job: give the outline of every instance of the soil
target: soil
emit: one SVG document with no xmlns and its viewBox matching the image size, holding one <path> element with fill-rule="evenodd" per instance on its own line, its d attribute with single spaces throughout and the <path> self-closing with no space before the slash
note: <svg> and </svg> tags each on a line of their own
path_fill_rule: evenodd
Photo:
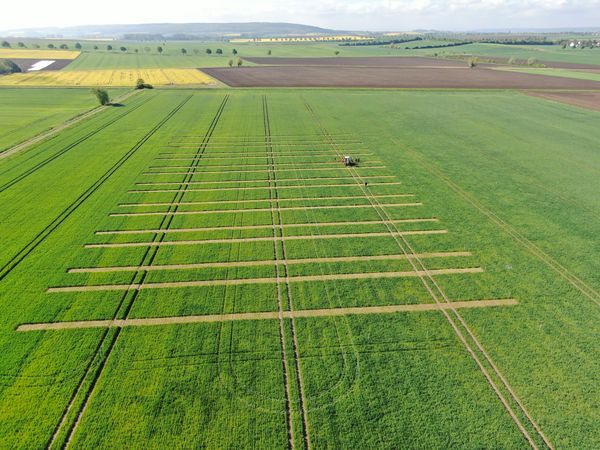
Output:
<svg viewBox="0 0 600 450">
<path fill-rule="evenodd" d="M 454 89 L 600 89 L 600 82 L 594 81 L 488 69 L 480 67 L 472 69 L 467 68 L 461 69 L 443 67 L 437 68 L 424 68 L 321 66 L 265 66 L 234 68 L 214 68 L 202 69 L 207 74 L 232 87 L 351 87 L 374 88 L 429 88 Z"/>
</svg>

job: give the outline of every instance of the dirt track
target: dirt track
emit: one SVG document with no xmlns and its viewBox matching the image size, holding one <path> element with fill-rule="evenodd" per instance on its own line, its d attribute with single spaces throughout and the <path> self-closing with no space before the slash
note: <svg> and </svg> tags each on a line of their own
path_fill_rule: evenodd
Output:
<svg viewBox="0 0 600 450">
<path fill-rule="evenodd" d="M 439 68 L 356 67 L 298 66 L 259 66 L 257 67 L 227 68 L 210 68 L 202 70 L 211 76 L 232 87 L 342 87 L 417 88 L 471 89 L 600 89 L 600 82 L 559 77 L 477 68 L 473 69 Z"/>
<path fill-rule="evenodd" d="M 250 320 L 275 320 L 279 318 L 279 312 L 261 312 L 257 313 L 242 313 L 211 315 L 188 316 L 136 319 L 62 322 L 31 324 L 20 325 L 16 330 L 20 332 L 53 330 L 70 329 L 120 327 L 133 326 L 147 326 L 168 325 Z M 342 308 L 305 310 L 285 311 L 281 312 L 284 318 L 330 317 L 335 316 L 376 314 L 386 314 L 400 312 L 418 312 L 435 311 L 440 309 L 479 308 L 507 306 L 514 306 L 519 303 L 513 299 L 503 299 L 499 300 L 487 300 L 459 301 L 441 305 L 433 304 L 419 304 Z"/>
</svg>

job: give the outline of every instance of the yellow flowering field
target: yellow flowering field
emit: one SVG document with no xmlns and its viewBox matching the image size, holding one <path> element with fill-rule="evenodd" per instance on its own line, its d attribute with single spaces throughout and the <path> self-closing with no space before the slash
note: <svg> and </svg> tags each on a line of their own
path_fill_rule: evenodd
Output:
<svg viewBox="0 0 600 450">
<path fill-rule="evenodd" d="M 44 71 L 25 73 L 18 73 L 0 77 L 0 86 L 113 86 L 117 87 L 124 86 L 134 86 L 138 78 L 142 78 L 147 83 L 155 85 L 206 85 L 215 83 L 213 79 L 201 71 L 194 69 L 117 69 L 111 70 L 65 71 Z"/>
<path fill-rule="evenodd" d="M 25 49 L 18 49 L 2 48 L 0 51 L 0 59 L 39 59 L 46 60 L 67 59 L 72 60 L 76 58 L 80 55 L 80 51 L 58 50 L 45 50 L 39 49 L 35 50 Z"/>
</svg>

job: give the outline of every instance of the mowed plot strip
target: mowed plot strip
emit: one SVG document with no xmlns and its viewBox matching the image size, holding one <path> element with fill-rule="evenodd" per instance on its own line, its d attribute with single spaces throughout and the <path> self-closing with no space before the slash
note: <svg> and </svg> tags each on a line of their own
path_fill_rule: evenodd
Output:
<svg viewBox="0 0 600 450">
<path fill-rule="evenodd" d="M 190 270 L 210 268 L 270 266 L 274 264 L 274 260 L 258 260 L 256 261 L 240 261 L 218 262 L 196 263 L 163 265 L 141 266 L 124 266 L 81 268 L 70 268 L 67 273 L 95 273 L 126 272 L 138 270 L 158 271 L 175 270 Z M 285 261 L 289 265 L 329 263 L 352 262 L 404 260 L 410 258 L 410 255 L 398 254 L 393 255 L 381 255 L 359 256 L 288 259 Z M 471 252 L 445 252 L 423 253 L 416 256 L 424 259 L 433 258 L 466 257 L 471 256 Z M 275 260 L 275 264 L 280 263 Z"/>
<path fill-rule="evenodd" d="M 234 226 L 197 227 L 191 228 L 171 228 L 160 232 L 166 233 L 189 233 L 209 231 L 234 230 L 250 230 L 269 229 L 272 225 L 238 225 Z M 365 225 L 380 225 L 386 223 L 383 221 L 371 220 L 369 221 L 353 221 L 333 222 L 287 223 L 280 225 L 284 228 L 313 227 L 333 227 L 342 226 Z M 95 235 L 117 235 L 140 234 L 152 234 L 160 231 L 156 229 L 133 229 L 131 230 L 107 230 L 97 231 Z M 394 219 L 393 222 L 398 223 L 412 223 L 435 222 L 439 222 L 438 218 L 417 218 L 413 219 Z"/>
<path fill-rule="evenodd" d="M 195 245 L 218 244 L 254 242 L 266 242 L 272 238 L 260 237 L 250 237 L 248 238 L 237 238 L 215 239 L 167 241 L 153 242 L 137 242 L 115 243 L 108 243 L 86 244 L 85 248 L 99 249 L 102 248 L 119 248 L 157 246 L 182 246 Z M 386 237 L 390 236 L 390 232 L 382 232 L 370 233 L 359 233 L 334 234 L 291 236 L 280 236 L 275 239 L 282 241 L 309 240 L 361 238 Z M 393 233 L 407 236 L 414 235 L 426 235 L 447 234 L 447 230 L 413 230 L 409 231 L 400 231 Z"/>
<path fill-rule="evenodd" d="M 179 202 L 178 205 L 201 205 L 224 204 L 237 204 L 252 203 L 269 202 L 269 199 L 251 199 L 247 200 L 226 200 L 204 201 L 193 201 Z M 280 201 L 290 202 L 320 200 L 340 200 L 363 199 L 365 198 L 362 196 L 332 196 L 328 197 L 301 197 L 280 199 Z M 150 202 L 148 203 L 127 203 L 119 204 L 118 207 L 136 207 L 159 206 L 167 206 L 171 204 L 167 202 Z M 377 198 L 404 197 L 414 197 L 416 194 L 386 194 L 382 195 L 378 195 Z M 179 184 L 176 182 L 170 182 L 167 184 Z M 143 183 L 135 183 L 139 185 Z"/>
<path fill-rule="evenodd" d="M 268 208 L 246 208 L 244 209 L 230 209 L 208 210 L 180 211 L 137 212 L 131 213 L 113 213 L 109 215 L 112 217 L 130 217 L 151 216 L 174 215 L 191 215 L 214 214 L 242 213 L 245 212 L 267 212 L 271 210 Z M 309 206 L 285 207 L 279 208 L 284 211 L 314 210 L 341 209 L 355 209 L 372 208 L 372 205 L 366 204 L 368 205 L 323 205 Z M 423 204 L 419 202 L 412 203 L 397 203 L 385 204 L 386 207 L 411 207 L 422 206 Z"/>
<path fill-rule="evenodd" d="M 174 181 L 136 182 L 136 186 L 150 186 L 189 185 L 200 185 L 223 184 L 236 184 L 259 183 L 268 183 L 268 180 L 262 179 L 251 180 L 231 180 L 209 181 L 198 181 L 180 182 Z M 353 178 L 349 177 L 312 177 L 310 178 L 286 178 L 281 180 L 282 182 L 301 181 L 349 180 Z M 380 179 L 393 178 L 393 176 L 377 176 L 367 176 L 365 177 L 371 180 L 375 178 Z M 231 174 L 236 173 L 233 171 L 229 171 L 225 172 L 202 172 L 202 174 L 209 173 L 214 173 Z"/>
<path fill-rule="evenodd" d="M 241 313 L 210 315 L 182 316 L 138 319 L 110 320 L 100 320 L 23 324 L 18 326 L 16 331 L 23 332 L 72 329 L 126 327 L 143 326 L 151 326 L 238 321 L 267 320 L 278 320 L 280 312 L 260 312 L 258 313 Z M 412 312 L 422 312 L 437 311 L 441 309 L 466 309 L 513 306 L 517 305 L 518 301 L 514 299 L 494 299 L 490 300 L 458 301 L 447 304 L 438 305 L 434 303 L 424 304 L 397 305 L 303 310 L 282 311 L 281 316 L 286 319 L 329 317 L 352 315 L 385 314 Z"/>
<path fill-rule="evenodd" d="M 177 189 L 163 189 L 129 190 L 128 193 L 145 193 L 178 192 L 182 191 L 187 192 L 203 192 L 226 191 L 239 191 L 240 187 L 226 187 L 222 188 L 205 188 L 197 189 L 199 188 Z M 317 188 L 321 189 L 326 188 L 350 187 L 355 188 L 357 187 L 356 183 L 347 183 L 343 184 L 325 184 L 303 185 L 279 185 L 277 189 L 296 189 L 300 188 L 304 189 L 313 188 Z M 368 184 L 372 186 L 385 186 L 400 185 L 402 182 L 374 182 Z M 243 190 L 268 190 L 269 186 L 250 186 L 248 187 L 244 187 Z"/>
</svg>

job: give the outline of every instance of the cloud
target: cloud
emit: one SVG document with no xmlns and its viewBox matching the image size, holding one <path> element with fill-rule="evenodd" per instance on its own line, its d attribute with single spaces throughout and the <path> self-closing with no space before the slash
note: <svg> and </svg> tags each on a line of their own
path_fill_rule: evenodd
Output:
<svg viewBox="0 0 600 450">
<path fill-rule="evenodd" d="M 250 2 L 243 0 L 170 0 L 168 8 L 139 8 L 135 3 L 118 0 L 104 0 L 102 8 L 97 8 L 92 16 L 87 9 L 81 7 L 79 0 L 33 0 L 26 6 L 18 2 L 7 2 L 0 17 L 0 29 L 6 29 L 30 26 L 58 26 L 107 23 L 182 22 L 239 21 L 275 21 L 298 22 L 342 29 L 398 30 L 421 28 L 456 29 L 523 27 L 596 26 L 600 23 L 600 0 L 254 0 Z"/>
</svg>

